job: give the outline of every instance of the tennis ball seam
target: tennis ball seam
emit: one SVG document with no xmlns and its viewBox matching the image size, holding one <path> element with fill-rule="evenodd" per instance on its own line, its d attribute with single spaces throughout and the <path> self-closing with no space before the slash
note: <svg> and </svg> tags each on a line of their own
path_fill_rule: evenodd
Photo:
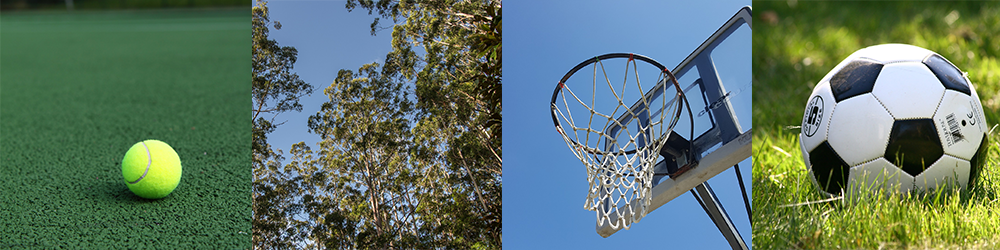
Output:
<svg viewBox="0 0 1000 250">
<path fill-rule="evenodd" d="M 150 153 L 149 148 L 145 143 L 145 141 L 141 142 L 147 153 L 147 158 L 148 162 L 144 172 L 138 179 L 134 181 L 128 182 L 130 184 L 135 184 L 142 180 L 147 174 L 151 166 L 152 160 L 151 155 L 151 151 Z"/>
</svg>

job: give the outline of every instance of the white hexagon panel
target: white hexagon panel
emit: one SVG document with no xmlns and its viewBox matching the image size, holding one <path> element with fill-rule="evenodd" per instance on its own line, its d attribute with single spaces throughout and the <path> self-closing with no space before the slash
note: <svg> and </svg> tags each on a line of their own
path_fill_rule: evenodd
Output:
<svg viewBox="0 0 1000 250">
<path fill-rule="evenodd" d="M 831 146 L 848 165 L 853 166 L 881 157 L 885 150 L 894 120 L 881 104 L 870 94 L 864 94 L 850 98 L 838 103 L 831 115 L 829 128 L 828 139 Z"/>
<path fill-rule="evenodd" d="M 922 62 L 903 62 L 884 65 L 879 75 L 872 92 L 876 97 L 895 119 L 931 118 L 944 92 L 945 88 L 933 73 Z"/>
<path fill-rule="evenodd" d="M 976 101 L 968 95 L 957 91 L 947 90 L 933 118 L 938 131 L 939 136 L 945 154 L 956 156 L 962 159 L 969 160 L 976 152 L 986 131 L 985 119 L 983 116 L 982 110 L 978 109 Z"/>
<path fill-rule="evenodd" d="M 867 192 L 879 191 L 884 194 L 895 193 L 906 193 L 913 189 L 914 185 L 914 178 L 882 157 L 878 159 L 850 168 L 848 190 L 848 194 L 859 191 L 869 191 Z"/>
<path fill-rule="evenodd" d="M 915 177 L 915 186 L 920 189 L 927 190 L 936 188 L 946 184 L 957 184 L 961 187 L 966 187 L 970 178 L 970 162 L 966 160 L 961 159 L 948 155 L 943 155 L 939 160 L 926 169 L 920 174 Z"/>
</svg>

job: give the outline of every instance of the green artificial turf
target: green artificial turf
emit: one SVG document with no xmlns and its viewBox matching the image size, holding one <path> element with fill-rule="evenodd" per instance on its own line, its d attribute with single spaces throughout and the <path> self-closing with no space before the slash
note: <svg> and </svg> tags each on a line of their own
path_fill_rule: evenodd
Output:
<svg viewBox="0 0 1000 250">
<path fill-rule="evenodd" d="M 754 1 L 753 64 L 754 99 L 753 106 L 754 139 L 753 192 L 753 244 L 758 249 L 1000 249 L 1000 159 L 1000 128 L 989 134 L 986 162 L 980 178 L 969 190 L 939 190 L 929 193 L 887 197 L 878 195 L 861 198 L 859 202 L 850 203 L 822 196 L 810 179 L 799 149 L 798 134 L 804 108 L 812 89 L 827 72 L 852 52 L 868 46 L 885 43 L 908 43 L 936 51 L 968 73 L 983 103 L 989 128 L 1000 122 L 1000 3 L 987 1 L 949 2 L 920 1 L 916 2 L 887 1 L 869 2 Z"/>
<path fill-rule="evenodd" d="M 92 249 L 125 248 L 229 249 L 250 248 L 251 232 L 250 107 L 250 12 L 248 8 L 222 10 L 158 10 L 99 12 L 4 12 L 0 18 L 0 248 L 55 248 Z M 146 139 L 157 139 L 169 143 L 177 152 L 183 164 L 183 176 L 176 190 L 163 200 L 144 200 L 128 191 L 121 174 L 121 161 L 126 151 L 135 143 Z"/>
</svg>

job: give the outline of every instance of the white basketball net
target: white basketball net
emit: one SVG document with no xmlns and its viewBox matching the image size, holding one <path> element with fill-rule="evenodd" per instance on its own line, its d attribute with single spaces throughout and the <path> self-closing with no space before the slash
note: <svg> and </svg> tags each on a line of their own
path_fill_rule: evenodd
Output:
<svg viewBox="0 0 1000 250">
<path fill-rule="evenodd" d="M 594 65 L 593 95 L 586 101 L 577 96 L 570 87 L 560 82 L 562 107 L 553 102 L 553 111 L 559 122 L 556 127 L 571 150 L 586 167 L 589 184 L 588 195 L 583 208 L 597 212 L 598 227 L 608 224 L 615 229 L 628 229 L 632 223 L 640 221 L 647 211 L 651 198 L 653 171 L 660 151 L 677 122 L 676 111 L 680 107 L 679 102 L 672 102 L 670 112 L 667 112 L 667 96 L 659 97 L 657 103 L 653 103 L 644 94 L 639 101 L 645 108 L 631 110 L 622 98 L 626 90 L 644 93 L 650 89 L 642 89 L 635 67 L 635 61 L 630 59 L 634 79 L 628 79 L 629 67 L 627 62 L 625 78 L 621 86 L 613 86 L 605 73 L 601 84 L 607 83 L 612 93 L 602 93 L 601 97 L 596 94 L 598 79 L 597 68 L 604 72 L 604 65 L 599 59 Z M 613 110 L 610 114 L 600 113 L 593 108 L 600 98 L 616 98 L 617 107 L 599 107 L 603 110 Z M 569 104 L 580 105 L 573 108 L 578 111 L 587 110 L 586 119 L 575 120 Z M 649 114 L 649 106 L 664 108 L 662 112 Z M 661 71 L 658 82 L 671 75 Z M 673 84 L 661 84 L 665 96 L 668 86 L 672 88 Z M 645 116 L 650 116 L 645 124 L 638 119 Z M 679 100 L 683 92 L 679 92 L 673 100 Z M 631 122 L 618 120 L 624 117 L 629 117 Z M 613 132 L 610 128 L 621 128 Z"/>
</svg>

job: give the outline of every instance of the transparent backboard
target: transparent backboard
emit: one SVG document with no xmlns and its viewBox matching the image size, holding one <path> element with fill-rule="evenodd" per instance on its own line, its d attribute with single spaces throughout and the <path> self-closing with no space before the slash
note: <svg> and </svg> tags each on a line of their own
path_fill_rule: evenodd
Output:
<svg viewBox="0 0 1000 250">
<path fill-rule="evenodd" d="M 739 138 L 745 149 L 749 148 L 749 132 L 752 127 L 752 57 L 752 40 L 750 7 L 744 7 L 683 61 L 671 70 L 676 77 L 687 98 L 692 112 L 689 116 L 686 106 L 672 131 L 687 141 L 694 140 L 691 147 L 697 161 L 719 149 L 727 143 Z M 636 131 L 637 128 L 646 128 L 649 123 L 648 117 L 657 117 L 664 112 L 672 112 L 676 101 L 676 92 L 671 83 L 660 79 L 655 86 L 647 87 L 644 94 L 624 92 L 623 97 L 637 100 L 625 114 L 618 117 L 618 123 L 611 123 L 605 129 L 605 134 L 622 136 L 617 140 L 627 140 L 628 130 Z M 656 138 L 670 135 L 670 131 L 661 131 L 661 126 L 652 126 L 641 133 Z M 655 173 L 667 173 L 666 157 L 671 156 L 662 153 L 655 168 Z M 653 196 L 657 198 L 665 190 L 686 192 L 690 187 L 673 190 L 669 187 L 658 187 L 653 189 Z M 675 185 L 674 181 L 664 181 L 670 177 L 661 175 L 653 179 L 654 185 Z M 721 164 L 714 167 L 710 172 L 716 174 L 732 166 Z M 661 199 L 650 205 L 650 211 L 669 201 Z M 613 233 L 618 230 L 604 229 L 599 227 L 597 231 L 603 235 Z M 607 144 L 606 150 L 614 150 L 614 144 Z M 645 112 L 646 107 L 642 103 L 650 103 L 650 108 Z M 693 131 L 689 117 L 693 117 Z M 639 98 L 646 98 L 647 102 L 642 102 Z M 671 84 L 665 89 L 662 84 Z"/>
<path fill-rule="evenodd" d="M 689 117 L 685 107 L 674 131 L 686 140 L 691 140 L 691 123 L 689 118 L 693 116 L 695 147 L 703 156 L 719 146 L 751 128 L 752 98 L 752 70 L 751 32 L 749 7 L 745 7 L 682 62 L 672 70 L 688 99 L 692 113 Z M 652 104 L 663 103 L 661 98 L 667 98 L 665 105 L 650 105 L 648 116 L 644 115 L 639 116 L 623 115 L 619 117 L 619 122 L 632 128 L 650 122 L 643 117 L 656 117 L 662 112 L 671 112 L 675 101 L 676 92 L 673 87 L 663 87 L 666 81 L 661 80 L 642 96 L 638 96 L 634 99 L 648 98 Z M 630 107 L 634 113 L 643 113 L 644 106 L 638 101 Z M 666 131 L 656 131 L 657 126 L 646 132 L 651 136 L 666 136 Z M 608 134 L 616 134 L 623 127 L 610 124 L 607 128 Z"/>
</svg>

